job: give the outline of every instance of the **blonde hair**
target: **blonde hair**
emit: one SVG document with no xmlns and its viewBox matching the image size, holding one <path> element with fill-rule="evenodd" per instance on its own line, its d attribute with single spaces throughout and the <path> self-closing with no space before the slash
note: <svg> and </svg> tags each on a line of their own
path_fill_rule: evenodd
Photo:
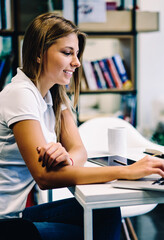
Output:
<svg viewBox="0 0 164 240">
<path fill-rule="evenodd" d="M 36 84 L 43 69 L 43 57 L 46 52 L 51 45 L 54 44 L 57 39 L 64 37 L 74 32 L 77 35 L 79 43 L 79 50 L 78 57 L 81 63 L 82 59 L 82 55 L 84 50 L 86 37 L 84 33 L 80 32 L 77 26 L 70 21 L 53 13 L 45 13 L 35 18 L 28 27 L 25 33 L 23 44 L 22 56 L 23 58 L 23 72 Z M 52 95 L 53 103 L 53 107 L 56 119 L 56 123 L 55 130 L 57 137 L 58 141 L 60 140 L 61 124 L 61 104 L 65 104 L 71 112 L 71 108 L 70 101 L 67 95 L 65 86 L 60 85 L 56 84 L 50 89 Z M 74 109 L 76 105 L 77 106 L 80 87 L 80 80 L 79 75 L 82 68 L 77 68 L 74 73 L 71 86 L 71 90 L 74 94 Z M 40 64 L 37 63 L 37 57 L 40 57 Z"/>
</svg>

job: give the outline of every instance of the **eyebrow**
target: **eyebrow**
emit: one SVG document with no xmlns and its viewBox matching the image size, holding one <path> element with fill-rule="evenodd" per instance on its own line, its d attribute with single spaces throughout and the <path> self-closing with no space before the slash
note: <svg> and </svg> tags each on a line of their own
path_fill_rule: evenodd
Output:
<svg viewBox="0 0 164 240">
<path fill-rule="evenodd" d="M 75 49 L 73 47 L 67 46 L 63 48 L 69 48 L 69 49 L 74 51 Z M 76 51 L 79 52 L 79 49 Z"/>
<path fill-rule="evenodd" d="M 73 50 L 74 48 L 69 46 L 65 46 L 65 48 L 69 48 Z"/>
</svg>

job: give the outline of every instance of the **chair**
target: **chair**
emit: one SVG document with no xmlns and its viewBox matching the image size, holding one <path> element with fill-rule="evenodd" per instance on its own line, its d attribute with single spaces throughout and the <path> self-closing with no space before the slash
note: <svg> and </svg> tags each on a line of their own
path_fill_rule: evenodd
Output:
<svg viewBox="0 0 164 240">
<path fill-rule="evenodd" d="M 88 156 L 93 156 L 93 154 L 99 154 L 100 152 L 106 154 L 108 153 L 108 146 L 107 129 L 110 127 L 126 127 L 127 131 L 127 147 L 128 149 L 139 148 L 143 147 L 143 151 L 146 148 L 152 148 L 158 150 L 159 150 L 159 145 L 153 143 L 143 137 L 131 124 L 126 121 L 119 118 L 111 117 L 103 117 L 101 118 L 94 118 L 85 122 L 79 126 L 79 132 L 85 147 L 88 153 Z M 137 216 L 143 214 L 147 213 L 155 208 L 157 204 L 150 204 L 146 205 L 142 205 L 132 206 L 121 207 L 122 221 L 124 232 L 126 236 L 127 239 L 130 239 L 129 233 L 129 231 L 133 239 L 137 239 L 137 237 L 130 221 L 129 217 Z M 160 145 L 160 149 L 161 151 L 161 147 Z"/>
<path fill-rule="evenodd" d="M 0 239 L 3 240 L 9 240 L 13 239 L 20 240 L 41 240 L 41 236 L 40 236 L 39 232 L 33 223 L 27 220 L 20 218 L 13 218 L 9 219 L 0 219 Z"/>
</svg>

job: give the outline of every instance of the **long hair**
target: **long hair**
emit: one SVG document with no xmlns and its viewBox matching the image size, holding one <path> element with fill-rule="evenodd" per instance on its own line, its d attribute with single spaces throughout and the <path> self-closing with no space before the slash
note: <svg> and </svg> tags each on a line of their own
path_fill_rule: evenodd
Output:
<svg viewBox="0 0 164 240">
<path fill-rule="evenodd" d="M 23 71 L 31 80 L 36 85 L 41 73 L 43 69 L 43 57 L 46 52 L 51 45 L 54 44 L 57 39 L 64 37 L 74 32 L 77 36 L 79 44 L 79 49 L 78 58 L 81 63 L 82 59 L 82 55 L 84 50 L 86 38 L 85 34 L 80 31 L 77 26 L 70 21 L 53 13 L 44 13 L 34 19 L 28 27 L 25 33 L 23 44 L 22 54 L 23 60 Z M 57 136 L 57 140 L 60 141 L 61 123 L 61 104 L 65 104 L 67 108 L 71 111 L 71 104 L 66 92 L 66 87 L 61 85 L 55 84 L 50 90 L 52 95 L 53 103 L 53 107 L 56 119 L 55 131 Z M 78 102 L 79 91 L 80 85 L 80 76 L 81 68 L 77 68 L 73 74 L 72 80 L 70 88 L 74 95 L 74 109 Z M 40 58 L 40 64 L 36 61 L 39 56 Z"/>
</svg>

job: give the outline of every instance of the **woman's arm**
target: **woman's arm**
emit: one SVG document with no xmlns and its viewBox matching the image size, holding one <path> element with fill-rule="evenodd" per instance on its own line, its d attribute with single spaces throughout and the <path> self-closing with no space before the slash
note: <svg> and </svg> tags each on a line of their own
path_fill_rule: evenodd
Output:
<svg viewBox="0 0 164 240">
<path fill-rule="evenodd" d="M 75 167 L 76 166 L 83 166 L 87 159 L 87 153 L 83 144 L 81 138 L 79 134 L 78 129 L 72 116 L 72 115 L 69 110 L 65 109 L 67 110 L 62 111 L 61 126 L 61 142 L 70 155 L 71 158 L 73 159 Z"/>
<path fill-rule="evenodd" d="M 70 186 L 78 184 L 82 184 L 99 183 L 107 182 L 116 179 L 135 179 L 154 173 L 159 174 L 164 178 L 164 163 L 162 159 L 154 158 L 150 156 L 145 157 L 144 159 L 130 166 L 110 167 L 81 167 L 68 165 L 66 166 L 55 166 L 57 167 L 48 171 L 46 167 L 42 167 L 42 162 L 38 162 L 38 154 L 36 150 L 37 147 L 47 145 L 43 135 L 39 122 L 35 120 L 24 120 L 14 124 L 13 129 L 14 135 L 20 151 L 25 162 L 37 184 L 38 184 L 41 189 L 49 189 L 59 187 Z"/>
<path fill-rule="evenodd" d="M 47 167 L 48 169 L 56 167 L 56 165 L 61 164 L 66 165 L 83 166 L 87 159 L 87 153 L 82 142 L 76 125 L 72 115 L 68 109 L 62 111 L 61 122 L 61 143 L 49 143 L 41 147 L 40 146 L 37 148 L 39 156 L 40 161 L 42 161 L 42 165 Z"/>
<path fill-rule="evenodd" d="M 70 166 L 59 165 L 49 171 L 46 167 L 42 167 L 42 162 L 40 162 L 38 158 L 38 154 L 36 148 L 39 146 L 44 149 L 44 146 L 47 145 L 42 132 L 41 127 L 39 122 L 35 120 L 25 120 L 15 123 L 13 126 L 13 130 L 16 141 L 19 149 L 25 162 L 37 184 L 38 184 L 41 189 L 49 189 L 53 188 L 58 187 L 70 186 L 78 184 L 84 184 L 109 181 L 115 179 L 119 176 L 118 171 L 119 173 L 119 168 L 114 171 L 108 167 L 102 168 L 94 168 L 96 167 L 90 168 L 73 166 L 69 165 Z M 68 146 L 69 149 L 69 143 Z"/>
</svg>

